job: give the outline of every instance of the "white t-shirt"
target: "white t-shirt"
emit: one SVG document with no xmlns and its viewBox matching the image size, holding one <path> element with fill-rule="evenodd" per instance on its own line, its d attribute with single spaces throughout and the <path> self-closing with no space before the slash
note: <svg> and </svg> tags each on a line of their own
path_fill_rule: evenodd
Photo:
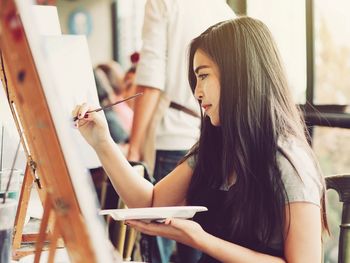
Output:
<svg viewBox="0 0 350 263">
<path fill-rule="evenodd" d="M 157 88 L 164 91 L 171 100 L 177 103 L 195 111 L 199 112 L 199 107 L 192 93 L 187 79 L 188 65 L 188 55 L 189 45 L 192 40 L 203 32 L 210 26 L 218 22 L 230 19 L 235 16 L 233 12 L 224 0 L 148 0 L 145 9 L 145 16 L 143 28 L 143 46 L 141 52 L 140 60 L 137 67 L 136 80 L 136 84 L 146 86 Z M 198 140 L 200 120 L 181 111 L 170 108 L 165 112 L 163 119 L 156 131 L 156 149 L 163 150 L 187 150 Z"/>
</svg>

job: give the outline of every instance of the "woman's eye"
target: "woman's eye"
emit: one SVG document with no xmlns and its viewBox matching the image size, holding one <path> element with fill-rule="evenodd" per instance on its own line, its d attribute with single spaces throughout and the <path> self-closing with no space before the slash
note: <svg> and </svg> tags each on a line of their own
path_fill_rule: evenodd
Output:
<svg viewBox="0 0 350 263">
<path fill-rule="evenodd" d="M 208 75 L 209 74 L 199 74 L 198 77 L 200 80 L 204 80 Z"/>
</svg>

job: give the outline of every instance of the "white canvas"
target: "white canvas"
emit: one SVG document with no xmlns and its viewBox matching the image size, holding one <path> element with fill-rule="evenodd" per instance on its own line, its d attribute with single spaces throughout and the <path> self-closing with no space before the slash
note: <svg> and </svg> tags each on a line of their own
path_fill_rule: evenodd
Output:
<svg viewBox="0 0 350 263">
<path fill-rule="evenodd" d="M 75 146 L 79 151 L 79 156 L 85 167 L 90 168 L 100 167 L 101 165 L 95 152 L 87 143 L 79 133 L 79 132 L 74 126 L 72 119 L 71 113 L 76 105 L 85 102 L 97 108 L 99 104 L 91 62 L 89 56 L 88 46 L 85 36 L 66 35 L 60 36 L 42 36 L 41 39 L 48 69 L 51 73 L 54 83 L 50 91 L 51 95 L 58 100 L 56 103 L 60 108 L 59 110 L 66 121 L 70 126 L 68 129 L 72 138 L 76 144 Z"/>
<path fill-rule="evenodd" d="M 55 6 L 48 6 L 34 5 L 33 7 L 32 5 L 34 22 L 36 23 L 36 26 L 40 35 L 61 35 L 61 29 L 58 16 L 57 9 Z"/>
</svg>

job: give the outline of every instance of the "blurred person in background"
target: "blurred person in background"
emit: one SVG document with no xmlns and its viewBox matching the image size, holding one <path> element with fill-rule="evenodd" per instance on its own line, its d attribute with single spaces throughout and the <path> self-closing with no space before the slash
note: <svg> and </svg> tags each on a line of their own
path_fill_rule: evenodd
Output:
<svg viewBox="0 0 350 263">
<path fill-rule="evenodd" d="M 129 139 L 129 133 L 123 124 L 121 119 L 112 108 L 108 108 L 104 110 L 104 111 L 111 136 L 115 143 L 122 144 L 126 143 Z M 110 94 L 113 94 L 114 92 L 104 71 L 97 66 L 93 71 L 96 85 L 99 102 L 102 107 L 107 105 L 111 103 Z"/>
<path fill-rule="evenodd" d="M 130 60 L 132 64 L 131 66 L 125 73 L 123 81 L 123 89 L 124 97 L 129 97 L 137 93 L 137 88 L 135 84 L 135 77 L 137 64 L 139 60 L 140 56 L 138 52 L 134 52 L 130 57 Z M 134 106 L 135 100 L 128 100 L 127 103 L 131 109 L 134 109 Z"/>
<path fill-rule="evenodd" d="M 103 86 L 106 90 L 108 95 L 108 103 L 112 103 L 123 99 L 127 97 L 124 90 L 125 86 L 123 85 L 124 79 L 125 74 L 121 67 L 118 63 L 114 61 L 110 61 L 110 62 L 98 65 L 97 68 L 103 71 L 106 80 Z M 120 120 L 123 127 L 129 136 L 131 130 L 133 118 L 133 111 L 131 107 L 125 102 L 114 106 L 112 108 Z"/>
</svg>

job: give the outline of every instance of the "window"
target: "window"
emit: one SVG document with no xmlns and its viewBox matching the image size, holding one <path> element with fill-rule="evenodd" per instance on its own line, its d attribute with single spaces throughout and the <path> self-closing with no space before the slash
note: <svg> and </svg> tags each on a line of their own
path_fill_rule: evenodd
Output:
<svg viewBox="0 0 350 263">
<path fill-rule="evenodd" d="M 325 0 L 314 1 L 314 7 L 315 47 L 315 104 L 349 104 L 350 98 L 350 26 L 350 15 L 349 17 L 350 3 L 348 0 L 329 1 Z"/>
<path fill-rule="evenodd" d="M 115 14 L 115 18 L 113 19 L 114 43 L 114 59 L 120 63 L 124 69 L 128 69 L 131 64 L 130 59 L 130 55 L 136 51 L 138 51 L 141 49 L 142 41 L 141 37 L 144 14 L 144 8 L 146 0 L 114 0 L 112 6 L 112 10 Z"/>
<path fill-rule="evenodd" d="M 305 2 L 300 0 L 296 1 L 264 0 L 247 0 L 247 14 L 250 16 L 261 20 L 268 26 L 274 37 L 280 52 L 286 71 L 288 80 L 294 96 L 296 103 L 303 104 L 306 100 L 306 48 L 305 44 L 306 40 L 305 15 Z"/>
</svg>

